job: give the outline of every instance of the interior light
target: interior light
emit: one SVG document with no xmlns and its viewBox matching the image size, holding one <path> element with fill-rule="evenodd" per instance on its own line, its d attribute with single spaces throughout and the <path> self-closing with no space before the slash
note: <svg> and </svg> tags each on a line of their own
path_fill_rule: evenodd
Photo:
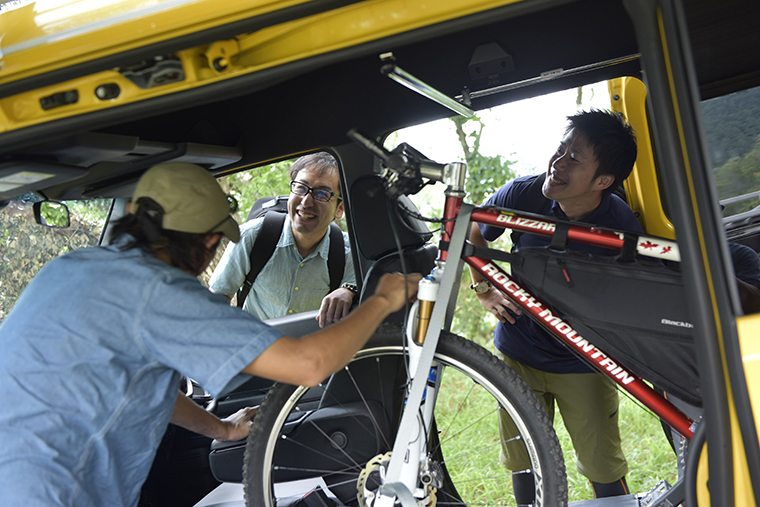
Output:
<svg viewBox="0 0 760 507">
<path fill-rule="evenodd" d="M 381 68 L 381 72 L 400 84 L 453 111 L 462 116 L 469 118 L 475 116 L 475 112 L 461 103 L 437 90 L 431 86 L 399 68 L 395 63 L 388 63 Z M 383 58 L 387 61 L 390 57 L 384 55 Z"/>
</svg>

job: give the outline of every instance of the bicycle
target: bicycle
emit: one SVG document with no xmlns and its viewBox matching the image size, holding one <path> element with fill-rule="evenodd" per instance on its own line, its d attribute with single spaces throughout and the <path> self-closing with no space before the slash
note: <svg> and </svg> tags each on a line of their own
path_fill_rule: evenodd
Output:
<svg viewBox="0 0 760 507">
<path fill-rule="evenodd" d="M 631 235 L 577 224 L 561 225 L 545 217 L 497 208 L 477 208 L 463 202 L 466 167 L 462 162 L 443 165 L 429 160 L 405 144 L 390 152 L 353 130 L 348 136 L 376 155 L 383 162 L 381 177 L 390 199 L 418 192 L 427 182 L 440 181 L 447 185 L 438 256 L 434 270 L 421 282 L 417 301 L 411 308 L 405 326 L 384 325 L 345 369 L 329 379 L 319 400 L 304 397 L 309 388 L 279 384 L 274 387 L 260 407 L 247 443 L 244 470 L 247 506 L 293 505 L 304 493 L 293 494 L 286 488 L 306 479 L 309 489 L 318 483 L 323 495 L 342 505 L 377 506 L 512 505 L 512 491 L 505 468 L 498 477 L 475 477 L 481 462 L 473 463 L 471 453 L 452 454 L 452 440 L 476 433 L 479 443 L 469 451 L 496 453 L 500 447 L 495 413 L 498 409 L 508 413 L 520 433 L 513 445 L 525 445 L 532 466 L 526 471 L 535 474 L 535 505 L 567 505 L 567 485 L 561 449 L 548 417 L 527 385 L 510 369 L 482 347 L 449 332 L 462 267 L 466 262 L 509 296 L 532 317 L 689 440 L 694 436 L 695 423 L 616 359 L 588 342 L 564 319 L 491 260 L 513 260 L 512 254 L 477 249 L 465 241 L 471 221 L 549 236 L 559 229 L 566 238 L 615 249 L 632 249 Z M 676 242 L 643 235 L 635 237 L 635 248 L 649 256 L 679 261 Z M 656 506 L 683 495 L 681 485 L 657 499 Z M 487 478 L 497 485 L 485 494 L 479 486 Z M 661 245 L 657 254 L 644 244 Z M 490 442 L 482 442 L 484 434 L 495 436 Z M 457 426 L 459 417 L 465 417 L 465 424 Z M 451 404 L 461 394 L 465 399 Z"/>
</svg>

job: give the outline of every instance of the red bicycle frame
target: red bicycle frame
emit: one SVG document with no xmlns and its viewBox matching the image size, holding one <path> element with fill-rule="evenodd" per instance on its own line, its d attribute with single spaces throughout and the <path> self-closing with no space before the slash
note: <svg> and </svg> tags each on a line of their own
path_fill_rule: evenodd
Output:
<svg viewBox="0 0 760 507">
<path fill-rule="evenodd" d="M 694 433 L 693 421 L 666 399 L 651 388 L 639 377 L 626 368 L 618 361 L 583 338 L 566 322 L 550 310 L 549 306 L 532 294 L 502 269 L 490 260 L 467 255 L 463 260 L 501 290 L 516 304 L 551 334 L 568 345 L 597 369 L 657 415 L 687 439 L 691 439 Z M 507 209 L 475 207 L 471 217 L 472 222 L 549 236 L 556 230 L 556 222 Z M 620 250 L 624 242 L 624 233 L 574 224 L 569 226 L 568 240 Z M 637 242 L 637 251 L 648 256 L 677 261 L 680 259 L 676 242 L 641 235 Z M 447 195 L 444 211 L 444 221 L 442 241 L 445 246 L 450 241 L 454 226 L 454 221 L 459 213 L 463 201 L 461 197 Z M 439 260 L 445 261 L 448 253 L 444 248 L 439 251 Z"/>
</svg>

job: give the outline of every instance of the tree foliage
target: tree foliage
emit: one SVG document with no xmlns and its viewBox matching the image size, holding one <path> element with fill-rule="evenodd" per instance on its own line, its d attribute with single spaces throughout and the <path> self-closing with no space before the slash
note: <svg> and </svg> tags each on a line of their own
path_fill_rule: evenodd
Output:
<svg viewBox="0 0 760 507">
<path fill-rule="evenodd" d="M 509 166 L 515 162 L 507 160 L 502 156 L 486 156 L 480 153 L 480 141 L 486 126 L 479 116 L 468 119 L 457 117 L 451 118 L 468 167 L 468 176 L 466 187 L 469 202 L 480 204 L 500 187 L 515 178 L 515 171 Z M 470 289 L 471 279 L 469 270 L 465 268 L 462 274 L 459 293 L 452 326 L 452 331 L 490 348 L 491 338 L 497 322 L 496 318 L 484 310 L 474 292 Z M 493 246 L 497 248 L 507 249 L 511 248 L 508 234 L 504 234 Z"/>
<path fill-rule="evenodd" d="M 754 149 L 757 137 L 760 132 L 760 87 L 706 101 L 702 103 L 702 112 L 707 141 L 710 151 L 711 160 L 714 167 L 722 166 L 731 159 L 742 157 Z"/>
<path fill-rule="evenodd" d="M 749 193 L 760 190 L 760 136 L 758 136 L 751 150 L 743 156 L 730 159 L 723 165 L 714 169 L 719 198 L 723 199 Z M 755 198 L 728 205 L 724 211 L 724 215 L 728 216 L 750 210 L 760 204 L 760 199 Z"/>
<path fill-rule="evenodd" d="M 77 208 L 89 211 L 90 215 L 72 213 L 71 225 L 67 228 L 51 228 L 38 225 L 33 218 L 32 204 L 12 200 L 0 213 L 0 254 L 2 261 L 0 268 L 0 321 L 4 319 L 25 287 L 42 267 L 53 258 L 73 250 L 97 244 L 104 222 L 96 220 L 110 201 L 102 201 L 90 206 L 81 203 Z"/>
<path fill-rule="evenodd" d="M 475 116 L 468 119 L 458 116 L 451 119 L 455 126 L 456 134 L 463 151 L 464 159 L 468 166 L 468 178 L 466 184 L 466 189 L 469 200 L 475 204 L 480 204 L 505 183 L 514 179 L 515 173 L 509 165 L 515 162 L 506 160 L 502 155 L 486 156 L 480 153 L 480 144 L 485 125 L 479 116 Z"/>
<path fill-rule="evenodd" d="M 246 219 L 249 211 L 256 200 L 262 197 L 270 196 L 285 195 L 289 194 L 289 169 L 295 160 L 287 160 L 240 172 L 217 179 L 224 190 L 237 199 L 239 206 L 238 214 L 242 222 Z"/>
</svg>

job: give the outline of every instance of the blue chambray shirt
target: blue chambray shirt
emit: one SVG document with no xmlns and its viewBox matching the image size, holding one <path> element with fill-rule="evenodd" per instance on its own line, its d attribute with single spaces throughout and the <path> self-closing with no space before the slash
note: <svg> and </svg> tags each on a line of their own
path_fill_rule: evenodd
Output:
<svg viewBox="0 0 760 507">
<path fill-rule="evenodd" d="M 228 304 L 227 299 L 204 288 L 197 279 L 137 248 L 123 252 L 111 246 L 87 248 L 53 260 L 32 280 L 0 327 L 0 381 L 4 395 L 0 424 L 0 506 L 135 506 L 172 412 L 182 373 L 194 379 L 214 395 L 282 334 Z"/>
<path fill-rule="evenodd" d="M 283 224 L 283 230 L 274 252 L 257 277 L 242 308 L 252 315 L 262 320 L 280 317 L 293 313 L 297 313 L 319 309 L 323 298 L 329 293 L 330 284 L 327 262 L 329 251 L 329 233 L 325 235 L 314 251 L 304 259 L 298 251 L 292 231 L 289 216 Z M 210 288 L 217 293 L 231 295 L 240 289 L 250 268 L 250 252 L 263 224 L 263 217 L 247 222 L 241 226 L 241 238 L 239 242 L 229 244 L 209 283 Z M 341 283 L 356 284 L 353 262 L 347 234 L 343 232 L 346 261 Z"/>
</svg>

